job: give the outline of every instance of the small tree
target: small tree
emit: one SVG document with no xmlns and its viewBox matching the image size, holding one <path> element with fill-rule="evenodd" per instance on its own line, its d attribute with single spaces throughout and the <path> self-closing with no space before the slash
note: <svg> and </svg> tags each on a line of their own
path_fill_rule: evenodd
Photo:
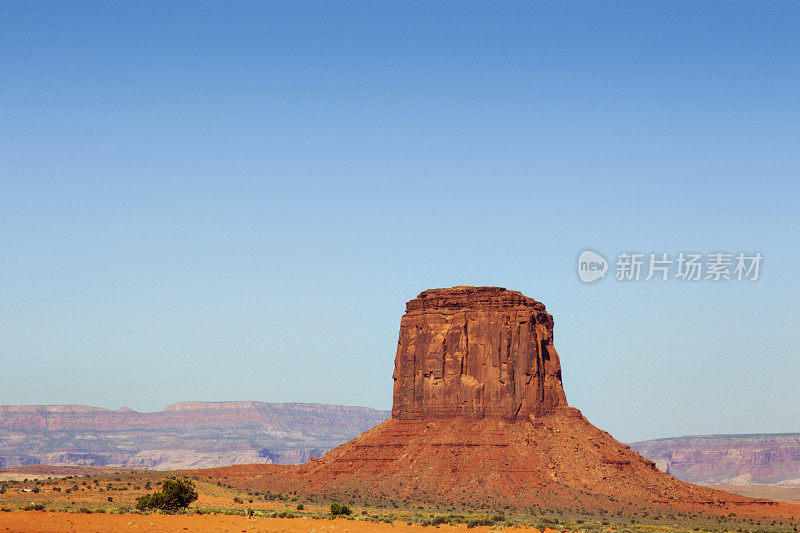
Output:
<svg viewBox="0 0 800 533">
<path fill-rule="evenodd" d="M 194 484 L 191 480 L 183 478 L 168 478 L 163 481 L 162 490 L 149 495 L 145 495 L 138 497 L 136 505 L 138 509 L 145 509 L 152 508 L 166 510 L 174 510 L 187 507 L 192 502 L 196 500 L 199 496 Z"/>
<path fill-rule="evenodd" d="M 348 506 L 341 504 L 336 503 L 332 503 L 330 507 L 330 512 L 332 516 L 343 515 L 348 515 L 352 514 L 352 510 Z"/>
</svg>

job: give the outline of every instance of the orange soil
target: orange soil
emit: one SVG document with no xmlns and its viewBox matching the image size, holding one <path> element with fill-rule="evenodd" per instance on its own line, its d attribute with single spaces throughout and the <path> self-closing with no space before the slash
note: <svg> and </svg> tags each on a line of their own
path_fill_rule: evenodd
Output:
<svg viewBox="0 0 800 533">
<path fill-rule="evenodd" d="M 220 532 L 243 532 L 247 533 L 272 532 L 298 533 L 302 532 L 359 533 L 369 533 L 374 531 L 411 532 L 430 532 L 432 528 L 397 522 L 391 524 L 353 521 L 344 519 L 328 520 L 323 519 L 253 518 L 225 515 L 127 515 L 56 513 L 29 511 L 0 513 L 0 532 L 48 533 L 53 532 L 84 532 L 89 531 L 101 533 L 124 531 L 182 532 L 187 531 Z M 436 531 L 464 531 L 466 526 L 441 525 Z M 501 531 L 519 531 L 538 532 L 534 529 L 513 527 Z M 488 532 L 490 527 L 479 527 L 470 530 L 477 532 Z M 553 530 L 545 530 L 545 533 L 559 533 Z"/>
</svg>

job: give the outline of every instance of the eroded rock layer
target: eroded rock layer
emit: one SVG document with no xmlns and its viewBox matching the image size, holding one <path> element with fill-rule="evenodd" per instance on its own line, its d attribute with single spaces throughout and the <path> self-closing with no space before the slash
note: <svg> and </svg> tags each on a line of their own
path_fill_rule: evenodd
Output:
<svg viewBox="0 0 800 533">
<path fill-rule="evenodd" d="M 553 344 L 553 319 L 543 304 L 518 292 L 496 287 L 476 287 L 460 286 L 447 289 L 425 290 L 416 298 L 408 302 L 402 318 L 395 362 L 392 417 L 401 419 L 446 418 L 460 416 L 474 418 L 497 417 L 509 420 L 540 416 L 567 404 L 562 386 L 560 360 Z"/>
<path fill-rule="evenodd" d="M 299 463 L 320 455 L 386 419 L 389 413 L 368 408 L 313 404 L 275 404 L 259 402 L 185 402 L 169 406 L 163 411 L 140 413 L 125 408 L 115 411 L 96 407 L 63 405 L 0 406 L 0 468 L 42 464 L 143 467 L 164 470 L 177 468 L 208 467 L 242 463 Z"/>
</svg>

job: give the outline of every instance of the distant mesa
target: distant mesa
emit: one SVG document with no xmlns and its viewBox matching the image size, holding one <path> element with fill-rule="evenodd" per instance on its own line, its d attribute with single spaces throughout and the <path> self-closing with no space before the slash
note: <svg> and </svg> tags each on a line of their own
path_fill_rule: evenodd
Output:
<svg viewBox="0 0 800 533">
<path fill-rule="evenodd" d="M 704 435 L 667 438 L 631 443 L 633 449 L 655 462 L 659 468 L 686 481 L 697 483 L 723 485 L 769 485 L 800 486 L 800 433 L 776 434 Z"/>
<path fill-rule="evenodd" d="M 267 463 L 294 464 L 307 461 L 312 455 L 320 455 L 385 420 L 390 412 L 361 407 L 295 403 L 280 404 L 249 402 L 187 402 L 170 405 L 163 411 L 140 413 L 127 408 L 113 410 L 88 406 L 54 405 L 30 406 L 0 406 L 0 468 L 28 466 L 42 464 L 64 466 L 76 465 L 133 467 L 166 470 L 172 469 L 214 467 L 245 463 Z"/>
</svg>

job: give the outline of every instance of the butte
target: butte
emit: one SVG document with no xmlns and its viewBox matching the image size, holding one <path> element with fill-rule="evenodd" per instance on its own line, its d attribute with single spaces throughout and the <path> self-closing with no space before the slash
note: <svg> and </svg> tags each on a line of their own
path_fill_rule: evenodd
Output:
<svg viewBox="0 0 800 533">
<path fill-rule="evenodd" d="M 225 475 L 249 488 L 376 503 L 399 500 L 424 503 L 506 505 L 530 507 L 607 509 L 663 507 L 753 511 L 775 502 L 759 501 L 683 482 L 657 469 L 654 464 L 587 421 L 578 409 L 569 406 L 563 389 L 560 359 L 554 345 L 553 318 L 541 303 L 518 292 L 496 287 L 457 286 L 452 288 L 427 290 L 407 303 L 401 322 L 395 361 L 392 416 L 386 421 L 319 458 L 298 466 L 249 465 L 224 468 Z"/>
</svg>

